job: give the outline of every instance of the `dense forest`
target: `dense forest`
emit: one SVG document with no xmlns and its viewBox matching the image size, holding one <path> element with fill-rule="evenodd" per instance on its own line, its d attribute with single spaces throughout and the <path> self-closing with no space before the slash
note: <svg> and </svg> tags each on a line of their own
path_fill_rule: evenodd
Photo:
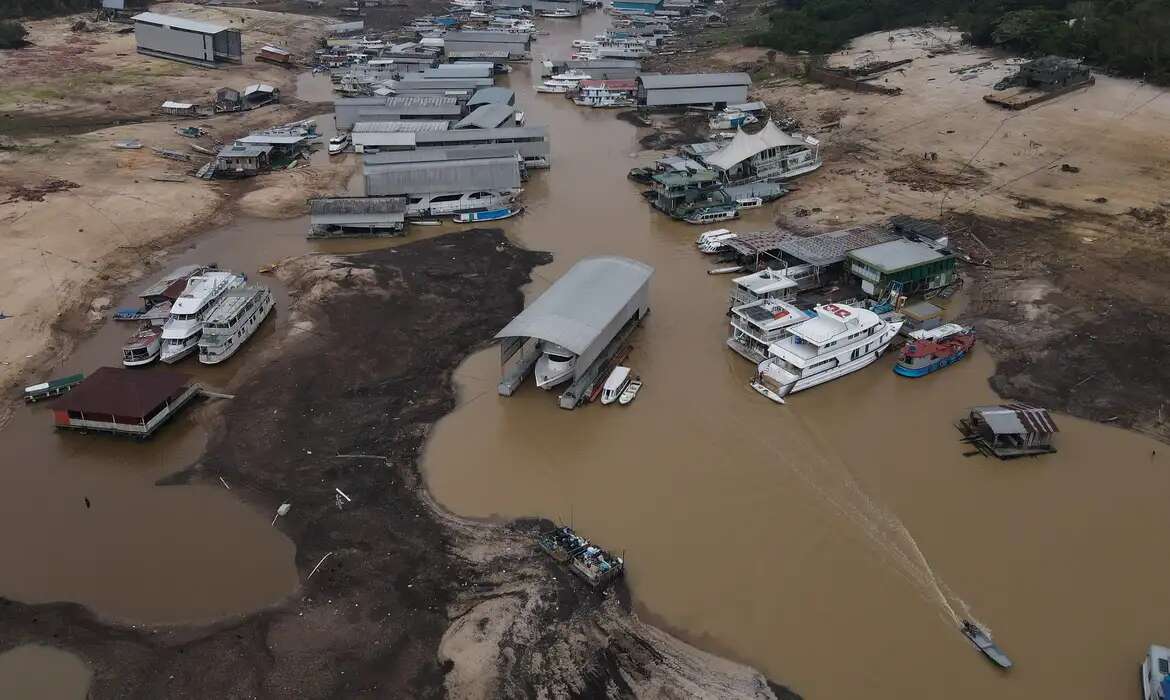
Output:
<svg viewBox="0 0 1170 700">
<path fill-rule="evenodd" d="M 1170 0 L 885 0 L 782 0 L 773 6 L 768 30 L 750 37 L 750 43 L 788 52 L 826 53 L 840 48 L 853 37 L 870 32 L 932 22 L 955 25 L 976 45 L 1001 47 L 1025 55 L 1055 54 L 1074 58 L 1130 76 L 1143 77 L 1162 83 L 1170 83 Z"/>
<path fill-rule="evenodd" d="M 56 16 L 86 11 L 101 4 L 92 0 L 0 0 L 0 18 L 10 18 L 27 17 L 31 18 Z"/>
</svg>

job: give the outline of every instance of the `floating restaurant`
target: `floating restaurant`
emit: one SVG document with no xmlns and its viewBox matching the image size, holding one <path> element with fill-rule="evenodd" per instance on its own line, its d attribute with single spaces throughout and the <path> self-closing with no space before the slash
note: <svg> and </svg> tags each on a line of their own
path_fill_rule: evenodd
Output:
<svg viewBox="0 0 1170 700">
<path fill-rule="evenodd" d="M 139 437 L 148 437 L 193 399 L 201 390 L 188 374 L 165 370 L 140 371 L 107 367 L 101 367 L 52 405 L 54 424 L 57 428 L 104 432 Z"/>
</svg>

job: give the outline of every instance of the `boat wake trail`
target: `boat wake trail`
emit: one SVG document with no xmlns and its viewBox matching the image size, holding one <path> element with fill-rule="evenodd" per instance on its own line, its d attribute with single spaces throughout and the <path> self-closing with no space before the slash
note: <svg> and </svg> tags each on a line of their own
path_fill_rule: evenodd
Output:
<svg viewBox="0 0 1170 700">
<path fill-rule="evenodd" d="M 826 505 L 857 528 L 880 555 L 895 566 L 893 570 L 911 585 L 925 601 L 938 607 L 945 619 L 958 626 L 964 618 L 971 619 L 967 604 L 938 578 L 909 530 L 895 514 L 872 498 L 862 487 L 842 460 L 836 457 L 832 447 L 823 443 L 809 426 L 801 419 L 799 424 L 790 424 L 792 435 L 782 431 L 763 437 L 758 434 L 744 433 L 744 439 L 758 443 L 777 457 L 777 463 L 787 469 L 803 483 Z"/>
</svg>

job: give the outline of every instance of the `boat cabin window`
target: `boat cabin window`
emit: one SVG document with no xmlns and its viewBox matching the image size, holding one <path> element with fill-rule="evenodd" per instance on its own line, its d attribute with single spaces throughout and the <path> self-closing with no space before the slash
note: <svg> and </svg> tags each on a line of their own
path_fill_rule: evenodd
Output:
<svg viewBox="0 0 1170 700">
<path fill-rule="evenodd" d="M 462 196 L 458 194 L 448 194 L 446 195 L 440 195 L 432 198 L 431 201 L 433 203 L 446 202 L 458 201 Z"/>
<path fill-rule="evenodd" d="M 1162 658 L 1158 658 L 1158 668 L 1160 673 L 1165 675 L 1170 674 L 1170 659 Z"/>
<path fill-rule="evenodd" d="M 567 362 L 572 360 L 574 356 L 568 355 L 564 355 L 548 353 L 549 360 L 555 362 Z"/>
</svg>

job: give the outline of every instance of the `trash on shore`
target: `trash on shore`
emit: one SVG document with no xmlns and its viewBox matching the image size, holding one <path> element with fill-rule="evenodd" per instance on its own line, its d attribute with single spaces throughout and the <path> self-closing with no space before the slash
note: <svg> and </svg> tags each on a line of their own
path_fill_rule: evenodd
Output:
<svg viewBox="0 0 1170 700">
<path fill-rule="evenodd" d="M 270 525 L 274 525 L 277 519 L 284 516 L 288 514 L 291 509 L 291 503 L 282 503 L 278 508 Z"/>
</svg>

